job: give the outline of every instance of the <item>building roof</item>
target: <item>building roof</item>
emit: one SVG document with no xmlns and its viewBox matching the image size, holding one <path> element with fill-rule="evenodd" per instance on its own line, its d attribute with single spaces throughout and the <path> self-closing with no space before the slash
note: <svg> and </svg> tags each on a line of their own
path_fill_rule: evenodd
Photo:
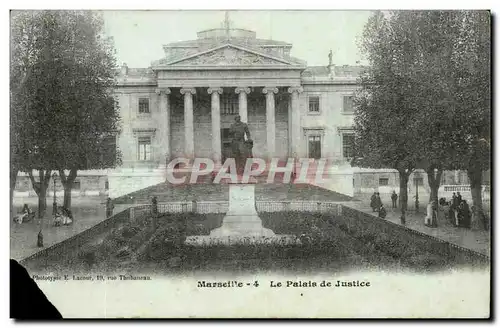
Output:
<svg viewBox="0 0 500 328">
<path fill-rule="evenodd" d="M 219 40 L 215 42 L 202 44 L 198 47 L 186 48 L 182 48 L 178 51 L 172 52 L 170 53 L 166 51 L 166 57 L 162 59 L 153 62 L 151 66 L 159 66 L 194 55 L 225 45 L 231 45 L 238 46 L 245 49 L 266 55 L 266 54 L 275 58 L 279 58 L 289 62 L 306 66 L 306 62 L 296 57 L 290 56 L 289 52 L 278 51 L 276 48 L 270 47 L 257 46 L 256 44 L 249 42 L 244 42 L 243 40 L 231 38 L 227 40 Z"/>
<path fill-rule="evenodd" d="M 358 77 L 366 68 L 366 66 L 360 66 L 344 65 L 340 66 L 336 65 L 332 65 L 331 70 L 332 68 L 332 76 L 349 77 Z M 330 76 L 330 68 L 327 66 L 308 66 L 302 73 L 302 77 L 326 77 Z"/>
<path fill-rule="evenodd" d="M 252 45 L 260 47 L 265 46 L 277 46 L 292 47 L 292 44 L 282 41 L 278 41 L 270 39 L 259 39 L 241 38 L 237 38 L 231 37 L 230 40 L 239 43 L 248 43 Z M 163 47 L 171 48 L 175 48 L 177 47 L 181 48 L 188 47 L 197 48 L 202 47 L 208 45 L 212 45 L 215 43 L 213 39 L 199 39 L 195 40 L 189 40 L 169 43 L 164 45 Z"/>
<path fill-rule="evenodd" d="M 290 51 L 293 45 L 283 41 L 279 41 L 268 39 L 258 39 L 255 31 L 233 27 L 229 18 L 229 13 L 226 11 L 226 16 L 221 28 L 213 28 L 197 32 L 197 39 L 169 43 L 163 46 L 165 53 L 165 57 L 152 63 L 153 67 L 168 65 L 173 62 L 208 51 L 227 44 L 236 46 L 258 53 L 283 60 L 297 65 L 306 66 L 305 61 L 290 56 Z"/>
</svg>

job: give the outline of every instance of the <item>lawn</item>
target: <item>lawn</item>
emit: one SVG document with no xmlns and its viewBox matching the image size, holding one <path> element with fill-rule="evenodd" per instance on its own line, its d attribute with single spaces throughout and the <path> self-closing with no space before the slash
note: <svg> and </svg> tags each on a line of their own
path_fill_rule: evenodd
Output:
<svg viewBox="0 0 500 328">
<path fill-rule="evenodd" d="M 317 214 L 298 212 L 260 213 L 264 227 L 271 229 L 277 234 L 295 235 L 300 242 L 292 245 L 272 244 L 250 244 L 230 245 L 212 244 L 201 246 L 184 245 L 185 236 L 198 235 L 209 235 L 211 230 L 222 225 L 223 214 L 173 214 L 161 216 L 158 220 L 157 229 L 152 229 L 152 219 L 146 219 L 139 222 L 129 223 L 109 233 L 102 241 L 83 246 L 65 261 L 45 261 L 43 271 L 80 271 L 140 273 L 185 274 L 197 272 L 252 273 L 256 274 L 266 272 L 299 274 L 348 271 L 353 270 L 401 270 L 418 272 L 423 271 L 445 270 L 455 267 L 453 261 L 442 256 L 427 253 L 393 239 L 385 233 L 376 234 L 349 230 L 341 220 L 336 220 L 332 214 Z M 43 268 L 39 266 L 34 270 Z"/>
</svg>

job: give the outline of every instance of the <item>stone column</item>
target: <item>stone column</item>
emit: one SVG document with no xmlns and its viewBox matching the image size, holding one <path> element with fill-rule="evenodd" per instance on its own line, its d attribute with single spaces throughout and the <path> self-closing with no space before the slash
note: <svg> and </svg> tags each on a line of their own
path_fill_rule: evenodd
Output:
<svg viewBox="0 0 500 328">
<path fill-rule="evenodd" d="M 168 88 L 157 88 L 156 93 L 159 98 L 159 120 L 158 122 L 160 138 L 160 146 L 159 144 L 160 149 L 159 153 L 164 155 L 160 158 L 160 162 L 159 164 L 160 168 L 164 168 L 170 160 L 170 112 L 169 95 L 172 91 Z"/>
<path fill-rule="evenodd" d="M 299 94 L 303 92 L 303 88 L 300 86 L 294 86 L 289 88 L 288 87 L 288 91 L 291 95 L 291 114 L 289 118 L 291 121 L 291 131 L 290 136 L 291 136 L 290 140 L 291 146 L 291 157 L 298 158 L 299 147 L 300 143 L 300 109 Z"/>
<path fill-rule="evenodd" d="M 179 91 L 184 95 L 184 120 L 185 142 L 185 149 L 184 153 L 187 158 L 192 159 L 194 158 L 194 135 L 193 112 L 193 101 L 192 97 L 196 92 L 195 88 L 183 88 Z"/>
<path fill-rule="evenodd" d="M 215 163 L 214 163 L 216 167 L 220 166 L 221 162 L 221 140 L 220 117 L 220 96 L 224 90 L 221 88 L 208 88 L 208 93 L 211 94 L 211 109 L 212 131 L 212 143 L 213 155 L 212 157 Z"/>
<path fill-rule="evenodd" d="M 241 121 L 245 123 L 248 123 L 247 99 L 247 94 L 251 93 L 250 92 L 250 88 L 246 87 L 239 87 L 235 89 L 236 94 L 240 95 L 239 96 L 239 114 L 241 117 Z"/>
<path fill-rule="evenodd" d="M 275 130 L 275 101 L 274 96 L 279 90 L 275 87 L 267 87 L 263 89 L 263 92 L 266 96 L 266 120 L 267 142 L 267 155 L 268 159 L 272 158 L 275 153 L 275 139 L 276 135 Z"/>
</svg>

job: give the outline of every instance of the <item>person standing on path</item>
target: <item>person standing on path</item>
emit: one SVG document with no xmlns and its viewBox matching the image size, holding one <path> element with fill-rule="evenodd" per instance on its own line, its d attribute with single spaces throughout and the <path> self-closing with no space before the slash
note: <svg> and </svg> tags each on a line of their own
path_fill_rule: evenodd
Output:
<svg viewBox="0 0 500 328">
<path fill-rule="evenodd" d="M 375 191 L 371 197 L 370 206 L 372 208 L 372 212 L 375 212 L 377 207 L 376 201 L 377 199 L 376 193 Z"/>
<path fill-rule="evenodd" d="M 435 228 L 438 227 L 437 218 L 438 220 L 438 204 L 434 201 L 432 201 L 432 214 L 431 223 L 431 227 Z"/>
<path fill-rule="evenodd" d="M 459 204 L 458 203 L 458 199 L 455 192 L 453 192 L 451 205 L 453 210 L 454 209 L 457 208 Z"/>
<path fill-rule="evenodd" d="M 378 191 L 376 194 L 376 208 L 378 212 L 381 206 L 382 208 L 382 204 L 383 206 L 381 199 L 380 194 Z"/>
<path fill-rule="evenodd" d="M 398 196 L 395 191 L 394 189 L 393 192 L 391 196 L 392 204 L 392 208 L 397 208 L 397 202 Z"/>
</svg>

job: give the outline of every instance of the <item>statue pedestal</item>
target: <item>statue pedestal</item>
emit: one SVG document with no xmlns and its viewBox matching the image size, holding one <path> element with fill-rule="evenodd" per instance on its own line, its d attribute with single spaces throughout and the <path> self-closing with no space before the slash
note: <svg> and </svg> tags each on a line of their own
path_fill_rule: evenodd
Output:
<svg viewBox="0 0 500 328">
<path fill-rule="evenodd" d="M 300 241 L 293 235 L 277 235 L 270 229 L 264 228 L 256 210 L 255 195 L 255 184 L 231 183 L 229 186 L 229 207 L 228 211 L 223 219 L 222 226 L 211 231 L 210 235 L 188 236 L 184 244 L 201 247 L 213 244 L 233 245 L 244 244 L 300 244 Z"/>
<path fill-rule="evenodd" d="M 215 237 L 231 236 L 240 237 L 262 237 L 260 236 L 270 237 L 275 235 L 273 231 L 262 226 L 262 222 L 257 213 L 255 203 L 255 184 L 230 184 L 229 189 L 229 209 L 223 220 L 222 226 L 211 231 L 210 236 Z"/>
</svg>

